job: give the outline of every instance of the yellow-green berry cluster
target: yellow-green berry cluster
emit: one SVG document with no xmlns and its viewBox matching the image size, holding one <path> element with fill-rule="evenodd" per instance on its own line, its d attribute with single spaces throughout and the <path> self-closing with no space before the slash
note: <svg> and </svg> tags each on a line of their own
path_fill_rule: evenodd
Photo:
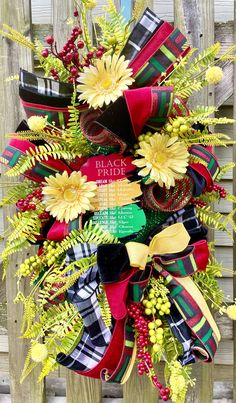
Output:
<svg viewBox="0 0 236 403">
<path fill-rule="evenodd" d="M 36 256 L 31 256 L 28 258 L 21 264 L 19 269 L 16 274 L 20 277 L 26 277 L 30 275 L 33 272 L 37 271 L 40 267 L 41 266 L 41 262 L 39 256 L 35 255 Z"/>
<path fill-rule="evenodd" d="M 187 135 L 191 128 L 190 124 L 182 117 L 179 117 L 175 119 L 171 119 L 164 127 L 165 131 L 172 137 L 183 137 Z"/>
<path fill-rule="evenodd" d="M 162 325 L 162 321 L 159 319 L 155 319 L 157 320 L 153 321 L 148 324 L 149 334 L 149 338 L 150 342 L 154 345 L 152 347 L 153 353 L 158 353 L 161 351 L 163 342 L 163 335 L 164 331 Z"/>
<path fill-rule="evenodd" d="M 147 296 L 142 302 L 145 308 L 145 314 L 148 315 L 155 315 L 157 312 L 161 317 L 165 314 L 170 314 L 170 309 L 171 305 L 167 297 L 161 296 L 160 294 L 158 295 L 156 291 L 152 288 L 150 288 Z"/>
<path fill-rule="evenodd" d="M 56 242 L 52 241 L 44 241 L 43 245 L 46 262 L 48 266 L 52 266 L 56 261 L 56 257 L 55 252 Z"/>
<path fill-rule="evenodd" d="M 140 147 L 140 143 L 143 142 L 145 142 L 149 144 L 150 143 L 150 139 L 153 135 L 153 133 L 149 131 L 148 132 L 140 134 L 138 137 L 138 142 L 134 144 L 133 149 L 129 150 L 136 156 L 137 156 L 137 151 Z"/>
</svg>

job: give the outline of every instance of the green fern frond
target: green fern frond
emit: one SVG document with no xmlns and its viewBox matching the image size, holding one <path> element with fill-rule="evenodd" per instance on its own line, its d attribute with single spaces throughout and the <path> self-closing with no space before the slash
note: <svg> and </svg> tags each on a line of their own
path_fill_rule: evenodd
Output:
<svg viewBox="0 0 236 403">
<path fill-rule="evenodd" d="M 34 369 L 38 364 L 38 363 L 31 360 L 31 353 L 32 345 L 28 352 L 26 359 L 25 358 L 24 368 L 23 368 L 20 380 L 21 385 L 23 382 Z"/>
<path fill-rule="evenodd" d="M 19 212 L 12 217 L 14 218 L 8 217 L 9 222 L 11 223 L 12 229 L 13 230 L 8 238 L 8 242 L 9 244 L 13 241 L 19 238 L 25 238 L 31 242 L 35 242 L 35 236 L 40 234 L 41 222 L 38 216 L 38 213 L 35 211 L 29 210 L 31 211 Z"/>
<path fill-rule="evenodd" d="M 213 192 L 208 192 L 202 193 L 199 197 L 199 199 L 208 204 L 214 203 L 218 201 L 218 202 L 220 201 L 220 197 L 218 192 L 211 191 Z"/>
<path fill-rule="evenodd" d="M 119 243 L 118 239 L 111 234 L 106 229 L 106 231 L 101 227 L 97 224 L 93 226 L 92 220 L 85 223 L 83 230 L 72 230 L 68 236 L 62 241 L 57 246 L 55 250 L 55 255 L 59 255 L 65 253 L 68 249 L 72 247 L 78 243 L 92 243 L 96 244 L 107 243 Z"/>
<path fill-rule="evenodd" d="M 198 49 L 193 49 L 191 53 L 185 58 L 180 61 L 179 66 L 176 66 L 171 76 L 167 85 L 173 82 L 177 91 L 181 89 L 182 86 L 191 84 L 191 82 L 195 80 L 198 75 L 199 78 L 199 74 L 204 73 L 207 68 L 214 62 L 216 57 L 219 52 L 221 47 L 220 43 L 215 43 L 210 47 L 204 50 L 202 54 L 200 54 L 192 60 L 192 56 Z"/>
<path fill-rule="evenodd" d="M 101 285 L 100 289 L 100 293 L 98 295 L 98 301 L 102 316 L 102 318 L 106 326 L 107 327 L 109 328 L 111 326 L 112 322 L 112 317 L 110 308 L 105 291 L 103 287 Z"/>
<path fill-rule="evenodd" d="M 43 363 L 43 365 L 42 369 L 38 378 L 38 382 L 40 382 L 47 376 L 51 373 L 58 369 L 59 367 L 59 365 L 53 356 L 49 355 Z"/>
<path fill-rule="evenodd" d="M 24 249 L 29 248 L 31 244 L 29 240 L 25 238 L 17 238 L 9 244 L 7 243 L 1 255 L 0 255 L 2 259 L 3 263 L 3 279 L 5 278 L 7 267 L 8 269 L 9 261 L 9 257 L 13 254 L 19 252 L 20 252 Z"/>
<path fill-rule="evenodd" d="M 203 119 L 215 113 L 218 109 L 214 106 L 197 106 L 195 110 L 190 110 L 190 115 L 186 117 L 186 119 L 194 123 L 199 121 L 199 119 Z"/>
<path fill-rule="evenodd" d="M 226 232 L 231 239 L 232 239 L 232 235 L 228 228 L 228 226 L 226 222 L 225 221 L 225 216 L 219 212 L 214 212 L 211 208 L 211 206 L 206 206 L 204 207 L 196 207 L 197 216 L 203 224 L 211 228 L 222 231 Z"/>
<path fill-rule="evenodd" d="M 225 199 L 233 203 L 236 203 L 236 196 L 232 194 L 228 193 L 227 192 Z"/>
<path fill-rule="evenodd" d="M 199 132 L 193 132 L 192 134 L 187 137 L 184 137 L 183 140 L 184 141 L 186 145 L 190 146 L 193 144 L 200 144 L 206 146 L 210 145 L 211 146 L 221 146 L 225 147 L 234 143 L 233 141 L 227 139 L 230 139 L 230 137 L 222 133 L 217 133 L 207 134 Z"/>
<path fill-rule="evenodd" d="M 194 80 L 188 82 L 185 81 L 181 87 L 175 87 L 174 94 L 175 92 L 175 95 L 181 98 L 186 99 L 190 97 L 193 93 L 193 92 L 197 92 L 201 90 L 203 86 L 202 82 L 200 81 Z M 186 86 L 185 84 L 186 82 Z"/>
<path fill-rule="evenodd" d="M 225 174 L 232 170 L 233 170 L 236 165 L 236 163 L 234 162 L 230 162 L 220 167 L 220 171 L 217 176 L 215 180 L 218 182 L 220 182 Z"/>
<path fill-rule="evenodd" d="M 29 180 L 23 180 L 25 181 L 21 182 L 11 185 L 13 186 L 8 190 L 6 195 L 0 202 L 0 207 L 14 203 L 16 203 L 19 199 L 24 198 L 36 188 L 37 186 L 35 183 Z"/>
<path fill-rule="evenodd" d="M 60 159 L 71 160 L 81 155 L 79 155 L 71 150 L 67 150 L 64 146 L 59 143 L 52 144 L 47 144 L 38 146 L 34 149 L 30 148 L 26 151 L 26 155 L 21 156 L 17 164 L 5 174 L 9 176 L 16 176 L 22 174 L 28 170 L 38 162 L 40 162 L 44 160 L 48 160 L 49 156 L 55 159 Z"/>
<path fill-rule="evenodd" d="M 113 51 L 118 52 L 122 49 L 126 42 L 130 33 L 130 22 L 127 23 L 125 19 L 119 11 L 116 8 L 112 0 L 107 0 L 107 4 L 104 8 L 106 15 L 98 17 L 96 21 L 101 31 L 101 36 L 98 38 L 100 43 L 104 45 L 106 49 L 111 49 L 110 39 L 115 37 L 115 42 L 113 46 L 112 44 Z"/>
<path fill-rule="evenodd" d="M 218 310 L 222 306 L 224 299 L 224 294 L 222 290 L 220 289 L 218 281 L 215 278 L 215 276 L 206 271 L 207 272 L 198 272 L 194 274 L 193 279 L 195 284 L 196 284 L 206 300 L 210 302 L 212 308 Z"/>
<path fill-rule="evenodd" d="M 4 30 L 0 30 L 0 35 L 13 41 L 17 43 L 34 51 L 35 50 L 34 45 L 28 38 L 13 28 L 6 24 L 4 24 L 2 25 Z"/>
<path fill-rule="evenodd" d="M 64 280 L 64 285 L 60 288 L 58 290 L 50 299 L 52 300 L 62 293 L 63 293 L 73 286 L 75 282 L 79 279 L 79 277 L 83 274 L 91 267 L 95 265 L 97 260 L 95 255 L 85 258 L 83 258 L 77 261 L 72 262 L 69 266 L 66 267 L 65 271 L 71 270 L 75 270 L 75 268 L 79 269 L 77 270 L 69 276 L 65 277 Z"/>
</svg>

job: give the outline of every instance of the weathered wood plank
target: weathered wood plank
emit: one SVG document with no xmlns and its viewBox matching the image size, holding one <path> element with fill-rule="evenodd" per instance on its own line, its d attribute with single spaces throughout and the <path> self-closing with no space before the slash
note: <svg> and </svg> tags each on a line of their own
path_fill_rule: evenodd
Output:
<svg viewBox="0 0 236 403">
<path fill-rule="evenodd" d="M 198 48 L 200 52 L 214 43 L 214 30 L 211 29 L 214 27 L 214 1 L 210 0 L 206 1 L 202 0 L 175 0 L 174 5 L 174 14 L 175 24 L 180 27 L 181 31 L 185 34 L 192 46 Z M 193 372 L 196 373 L 197 385 L 192 390 L 188 392 L 186 400 L 188 402 L 200 403 L 201 402 L 211 403 L 213 398 L 213 374 L 214 364 L 199 367 L 198 366 L 194 366 Z M 194 95 L 191 99 L 192 105 L 213 105 L 215 97 L 214 89 L 211 85 L 202 90 L 199 94 Z M 212 241 L 213 238 L 213 231 L 209 231 L 209 236 Z"/>
<path fill-rule="evenodd" d="M 228 269 L 233 270 L 233 252 L 232 247 L 225 247 L 218 246 L 216 249 L 215 256 L 218 261 L 223 263 L 223 267 Z M 230 271 L 223 271 L 223 276 L 226 277 L 232 277 L 232 272 Z"/>
<path fill-rule="evenodd" d="M 145 376 L 139 376 L 136 369 L 134 369 L 128 382 L 124 385 L 123 390 L 124 397 L 123 399 L 124 403 L 143 403 L 145 398 L 146 398 L 148 403 L 157 403 L 158 393 L 156 389 L 151 387 L 149 379 Z"/>
<path fill-rule="evenodd" d="M 236 321 L 233 321 L 233 351 L 232 355 L 233 359 L 233 396 L 234 402 L 236 399 Z M 233 102 L 234 100 L 233 116 L 235 120 L 236 118 L 236 65 L 234 62 L 234 80 L 233 85 L 234 91 L 234 95 Z M 236 265 L 236 235 L 234 232 L 233 260 L 233 267 L 235 267 Z M 236 0 L 234 0 L 234 43 L 236 40 Z M 235 195 L 236 193 L 236 170 L 234 167 L 233 176 L 233 191 Z M 234 275 L 233 280 L 233 297 L 235 300 L 236 296 L 236 278 Z M 233 148 L 233 161 L 236 161 L 236 146 L 234 143 Z M 236 124 L 234 124 L 234 140 L 236 140 Z"/>
<path fill-rule="evenodd" d="M 11 257 L 11 264 L 7 273 L 6 282 L 7 280 L 6 294 L 8 305 L 8 324 L 9 350 L 9 355 L 11 379 L 11 387 L 12 403 L 32 403 L 32 401 L 36 401 L 40 403 L 44 402 L 44 383 L 36 384 L 36 378 L 38 371 L 34 371 L 28 378 L 23 385 L 19 388 L 19 381 L 26 354 L 27 342 L 18 339 L 21 325 L 19 320 L 22 316 L 22 307 L 13 303 L 13 299 L 17 291 L 16 281 L 14 277 L 18 260 L 22 259 L 22 253 L 20 258 L 18 255 Z M 19 101 L 17 85 L 5 86 L 5 78 L 19 71 L 19 65 L 25 68 L 32 69 L 32 54 L 27 50 L 18 46 L 7 40 L 3 39 L 0 43 L 1 66 L 0 77 L 0 96 L 3 101 L 0 113 L 1 133 L 1 140 L 0 148 L 3 149 L 5 140 L 3 136 L 6 132 L 14 131 L 22 118 L 22 114 Z M 16 0 L 13 7 L 8 0 L 2 0 L 0 3 L 0 17 L 1 21 L 7 23 L 26 35 L 30 35 L 31 24 L 30 11 L 30 0 Z M 6 220 L 6 213 L 3 218 Z"/>
<path fill-rule="evenodd" d="M 32 0 L 33 18 L 33 22 L 38 24 L 41 23 L 49 23 L 52 19 L 52 11 L 51 4 L 52 0 Z M 224 0 L 224 2 L 219 0 L 215 0 L 215 20 L 218 21 L 224 22 L 233 20 L 233 0 Z M 174 0 L 168 0 L 162 1 L 154 0 L 154 9 L 156 13 L 163 18 L 169 21 L 174 21 L 174 13 L 173 6 Z M 103 0 L 97 0 L 97 6 L 98 12 L 102 13 L 102 5 L 106 2 Z"/>
</svg>

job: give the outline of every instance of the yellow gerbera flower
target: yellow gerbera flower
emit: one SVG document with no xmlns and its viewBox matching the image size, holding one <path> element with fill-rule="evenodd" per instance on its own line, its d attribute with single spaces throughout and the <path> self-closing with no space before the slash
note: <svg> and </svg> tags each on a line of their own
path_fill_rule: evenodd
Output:
<svg viewBox="0 0 236 403">
<path fill-rule="evenodd" d="M 91 200 L 95 195 L 94 191 L 96 190 L 97 186 L 95 182 L 86 182 L 87 178 L 86 176 L 82 176 L 81 172 L 74 171 L 70 175 L 65 171 L 61 174 L 58 173 L 54 176 L 50 176 L 44 180 L 47 182 L 43 188 L 43 194 L 45 195 L 46 209 L 54 217 L 61 221 L 65 220 L 66 223 L 78 217 L 80 214 L 92 209 Z"/>
<path fill-rule="evenodd" d="M 101 59 L 97 60 L 94 66 L 86 67 L 84 68 L 84 72 L 80 74 L 79 80 L 81 84 L 77 86 L 78 90 L 81 91 L 80 100 L 86 101 L 89 105 L 95 109 L 104 105 L 108 105 L 122 95 L 124 90 L 127 90 L 129 85 L 134 81 L 131 77 L 132 73 L 132 69 L 128 68 L 129 61 L 125 60 L 124 56 L 119 57 L 117 54 L 105 56 L 105 54 Z"/>
<path fill-rule="evenodd" d="M 150 175 L 150 182 L 155 181 L 162 187 L 165 185 L 167 189 L 175 185 L 175 179 L 180 179 L 185 174 L 188 163 L 189 154 L 184 143 L 179 141 L 177 137 L 170 137 L 167 135 L 156 133 L 150 138 L 150 142 L 141 141 L 139 144 L 141 148 L 137 150 L 137 153 L 143 157 L 143 158 L 132 161 L 138 168 L 144 168 L 139 171 L 139 175 L 143 176 Z"/>
</svg>

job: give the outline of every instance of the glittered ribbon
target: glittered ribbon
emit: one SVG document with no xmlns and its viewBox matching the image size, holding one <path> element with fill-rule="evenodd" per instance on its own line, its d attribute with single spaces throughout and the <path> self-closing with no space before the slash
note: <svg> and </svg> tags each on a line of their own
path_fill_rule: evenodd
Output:
<svg viewBox="0 0 236 403">
<path fill-rule="evenodd" d="M 161 187 L 156 183 L 145 187 L 143 191 L 143 206 L 150 209 L 157 211 L 172 212 L 178 211 L 187 205 L 190 201 L 192 197 L 193 191 L 193 182 L 191 178 L 186 176 L 179 180 L 175 180 L 175 185 L 169 189 L 164 188 L 166 187 Z"/>
</svg>

